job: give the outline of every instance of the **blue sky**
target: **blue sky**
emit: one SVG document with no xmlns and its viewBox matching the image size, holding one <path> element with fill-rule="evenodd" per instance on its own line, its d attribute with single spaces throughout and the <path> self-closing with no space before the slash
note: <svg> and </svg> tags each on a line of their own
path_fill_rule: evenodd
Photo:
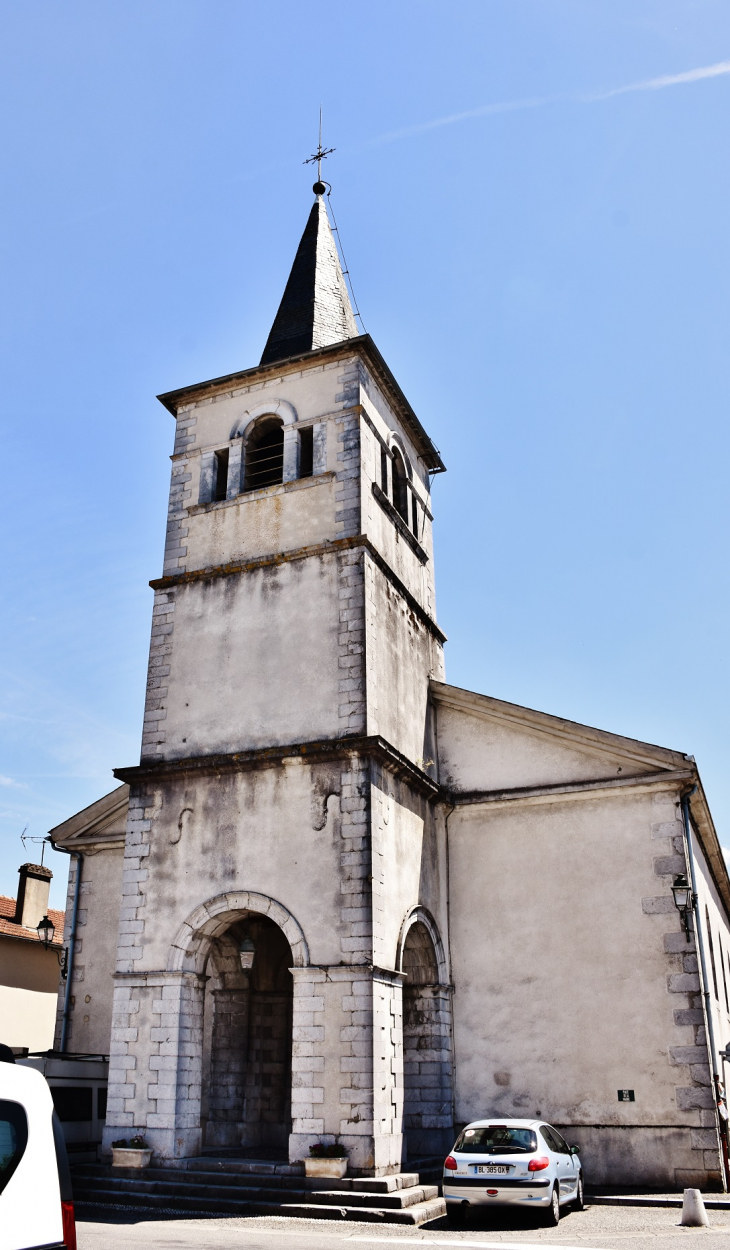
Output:
<svg viewBox="0 0 730 1250">
<path fill-rule="evenodd" d="M 439 617 L 448 635 L 447 676 L 455 684 L 695 754 L 724 844 L 730 846 L 727 535 L 729 203 L 730 8 L 714 0 L 405 0 L 368 3 L 218 0 L 26 0 L 0 3 L 3 192 L 0 203 L 2 265 L 3 585 L 0 709 L 0 892 L 15 893 L 23 831 L 38 836 L 114 786 L 111 769 L 138 759 L 151 600 L 147 581 L 160 570 L 173 424 L 155 394 L 258 362 L 311 202 L 311 171 L 301 163 L 316 143 L 317 110 L 323 105 L 332 198 L 363 319 L 450 468 L 434 485 Z M 62 903 L 66 858 L 52 855 L 55 904 Z"/>
</svg>

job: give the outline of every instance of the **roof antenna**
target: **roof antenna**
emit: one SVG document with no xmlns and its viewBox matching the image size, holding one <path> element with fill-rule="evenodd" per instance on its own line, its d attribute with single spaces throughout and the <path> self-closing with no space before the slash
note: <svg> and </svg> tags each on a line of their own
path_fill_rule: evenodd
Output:
<svg viewBox="0 0 730 1250">
<path fill-rule="evenodd" d="M 27 843 L 41 844 L 42 848 L 41 853 L 41 867 L 43 867 L 44 860 L 45 846 L 50 838 L 33 836 L 27 834 L 28 825 L 26 824 L 20 836 L 20 839 L 23 845 L 24 851 L 27 855 Z"/>
<path fill-rule="evenodd" d="M 304 161 L 305 164 L 312 164 L 317 163 L 317 180 L 313 186 L 313 190 L 316 195 L 321 195 L 325 193 L 326 189 L 326 184 L 321 181 L 321 161 L 336 150 L 335 148 L 323 149 L 322 144 L 322 108 L 320 104 L 319 115 L 319 137 L 317 151 Z"/>
</svg>

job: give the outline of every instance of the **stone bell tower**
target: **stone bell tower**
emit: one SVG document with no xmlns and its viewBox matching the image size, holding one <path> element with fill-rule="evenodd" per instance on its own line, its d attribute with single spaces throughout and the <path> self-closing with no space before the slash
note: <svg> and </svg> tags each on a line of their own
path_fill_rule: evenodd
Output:
<svg viewBox="0 0 730 1250">
<path fill-rule="evenodd" d="M 319 183 L 314 203 L 260 365 L 160 396 L 176 423 L 164 572 L 156 581 L 141 764 L 115 772 L 131 789 L 117 964 L 106 1143 L 137 1128 L 163 1157 L 186 1157 L 217 1146 L 303 1157 L 314 1140 L 338 1141 L 348 1149 L 353 1173 L 376 1175 L 399 1170 L 403 1152 L 404 1078 L 432 1092 L 411 1116 L 414 1150 L 436 1145 L 451 1128 L 445 847 L 429 709 L 429 678 L 443 679 L 442 634 L 435 621 L 430 475 L 445 467 L 370 336 L 357 331 Z M 403 981 L 423 984 L 429 967 L 426 1050 L 438 1079 L 403 1058 Z"/>
</svg>

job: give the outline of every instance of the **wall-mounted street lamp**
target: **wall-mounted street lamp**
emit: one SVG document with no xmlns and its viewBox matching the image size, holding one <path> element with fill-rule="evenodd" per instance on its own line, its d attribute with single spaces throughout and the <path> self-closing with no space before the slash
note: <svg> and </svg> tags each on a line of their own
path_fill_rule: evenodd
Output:
<svg viewBox="0 0 730 1250">
<path fill-rule="evenodd" d="M 46 914 L 36 927 L 39 940 L 41 941 L 45 949 L 51 949 L 55 932 L 55 926 L 47 914 Z M 55 947 L 55 952 L 60 966 L 62 979 L 66 979 L 68 970 L 68 948 L 63 948 L 59 949 Z"/>
<path fill-rule="evenodd" d="M 685 930 L 687 942 L 689 943 L 691 935 L 690 914 L 696 902 L 696 898 L 693 894 L 689 883 L 684 873 L 675 877 L 672 889 L 675 905 L 680 913 Z"/>
<path fill-rule="evenodd" d="M 253 942 L 249 937 L 244 937 L 239 944 L 239 955 L 242 969 L 246 971 L 250 970 L 253 965 L 255 953 L 255 947 Z"/>
</svg>

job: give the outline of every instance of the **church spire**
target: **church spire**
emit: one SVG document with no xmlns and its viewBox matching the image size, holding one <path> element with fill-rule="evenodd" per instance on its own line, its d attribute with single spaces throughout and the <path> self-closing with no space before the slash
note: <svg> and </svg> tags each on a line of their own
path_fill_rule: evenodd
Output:
<svg viewBox="0 0 730 1250">
<path fill-rule="evenodd" d="M 319 179 L 314 185 L 316 198 L 301 239 L 283 296 L 260 362 L 263 365 L 357 336 L 358 332 L 323 197 L 325 186 Z"/>
</svg>

